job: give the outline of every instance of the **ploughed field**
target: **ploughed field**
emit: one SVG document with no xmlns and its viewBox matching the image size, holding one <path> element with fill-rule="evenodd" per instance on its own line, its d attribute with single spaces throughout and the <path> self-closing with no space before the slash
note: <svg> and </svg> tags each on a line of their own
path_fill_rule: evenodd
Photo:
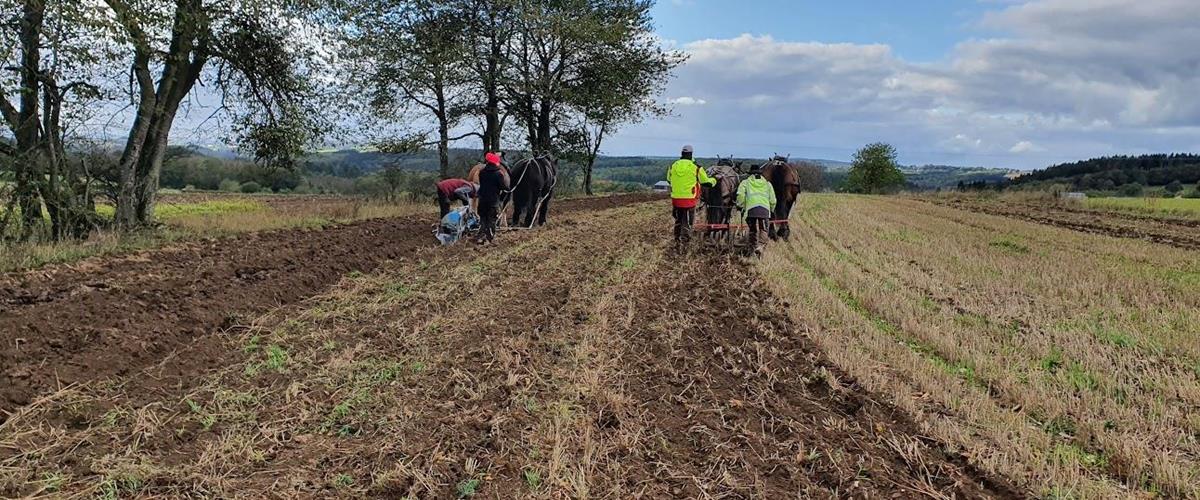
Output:
<svg viewBox="0 0 1200 500">
<path fill-rule="evenodd" d="M 505 234 L 496 247 L 433 247 L 430 216 L 386 218 L 316 230 L 289 230 L 239 236 L 10 276 L 0 282 L 0 496 L 140 496 L 465 498 L 766 498 L 1195 497 L 1200 427 L 1199 266 L 1194 252 L 1164 244 L 1086 233 L 906 199 L 820 195 L 803 197 L 793 215 L 793 241 L 772 244 L 760 261 L 697 244 L 680 255 L 668 241 L 671 221 L 665 201 L 638 195 L 556 203 L 549 227 Z"/>
<path fill-rule="evenodd" d="M 788 307 L 766 292 L 745 261 L 701 250 L 677 257 L 665 240 L 670 221 L 662 201 L 635 196 L 558 203 L 551 227 L 507 234 L 496 247 L 432 247 L 428 220 L 387 219 L 313 231 L 275 232 L 45 271 L 8 282 L 3 324 L 8 414 L 0 427 L 0 495 L 375 497 L 630 497 L 949 496 L 1020 496 L 1004 480 L 992 478 L 922 434 L 918 425 L 879 396 L 865 391 L 816 349 L 806 326 L 787 317 Z"/>
</svg>

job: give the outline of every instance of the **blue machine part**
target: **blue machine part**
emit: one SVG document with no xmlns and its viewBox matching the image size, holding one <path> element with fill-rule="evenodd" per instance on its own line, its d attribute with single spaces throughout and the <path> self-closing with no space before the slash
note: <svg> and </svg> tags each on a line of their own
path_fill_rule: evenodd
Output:
<svg viewBox="0 0 1200 500">
<path fill-rule="evenodd" d="M 478 230 L 480 224 L 478 216 L 472 212 L 468 207 L 460 207 L 449 212 L 442 220 L 435 232 L 435 236 L 442 245 L 450 245 L 456 243 L 466 233 Z"/>
</svg>

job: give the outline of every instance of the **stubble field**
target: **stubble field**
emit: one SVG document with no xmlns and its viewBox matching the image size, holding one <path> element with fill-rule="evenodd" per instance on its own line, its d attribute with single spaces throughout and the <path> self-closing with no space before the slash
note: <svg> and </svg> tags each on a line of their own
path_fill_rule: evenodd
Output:
<svg viewBox="0 0 1200 500">
<path fill-rule="evenodd" d="M 1200 477 L 1200 264 L 1196 252 L 1141 240 L 1103 236 L 1024 222 L 1020 212 L 1004 218 L 901 198 L 814 196 L 806 198 L 792 216 L 798 239 L 770 248 L 759 269 L 778 296 L 799 306 L 791 310 L 796 320 L 819 318 L 820 333 L 813 336 L 834 361 L 871 390 L 889 395 L 893 402 L 919 418 L 927 432 L 970 457 L 973 463 L 1029 486 L 1036 494 L 1058 498 L 1109 498 L 1129 496 L 1196 497 Z"/>
</svg>

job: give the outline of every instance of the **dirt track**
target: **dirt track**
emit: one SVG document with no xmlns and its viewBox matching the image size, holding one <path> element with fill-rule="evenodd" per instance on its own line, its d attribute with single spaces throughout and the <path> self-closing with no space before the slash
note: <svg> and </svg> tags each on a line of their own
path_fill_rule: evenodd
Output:
<svg viewBox="0 0 1200 500">
<path fill-rule="evenodd" d="M 84 494 L 244 497 L 264 492 L 280 497 L 454 498 L 468 487 L 482 498 L 610 497 L 633 498 L 1021 497 L 1012 487 L 986 476 L 920 433 L 906 417 L 856 385 L 816 350 L 804 328 L 789 322 L 783 305 L 762 290 L 745 261 L 705 250 L 678 256 L 664 240 L 669 222 L 658 207 L 632 206 L 604 212 L 602 217 L 563 216 L 549 229 L 511 235 L 495 248 L 452 251 L 421 247 L 427 222 L 380 221 L 356 226 L 374 231 L 345 233 L 378 243 L 388 224 L 415 224 L 420 236 L 394 240 L 400 250 L 380 255 L 409 258 L 350 281 L 301 308 L 286 308 L 226 335 L 180 334 L 182 340 L 161 339 L 158 348 L 187 358 L 160 363 L 164 355 L 130 357 L 113 342 L 105 354 L 95 350 L 64 352 L 58 361 L 110 355 L 125 367 L 96 366 L 96 373 L 75 372 L 81 381 L 110 376 L 112 383 L 88 383 L 21 408 L 21 414 L 0 427 L 0 496 L 45 493 L 47 475 L 64 478 L 57 491 Z M 147 342 L 165 331 L 152 311 L 132 322 L 124 342 Z M 560 213 L 639 200 L 632 198 L 560 204 Z M 202 304 L 219 304 L 233 292 L 203 287 Z M 273 306 L 276 295 L 241 306 L 243 314 Z M 270 369 L 267 342 L 285 352 Z M 296 245 L 293 238 L 270 246 L 280 255 Z M 332 282 L 356 267 L 342 267 L 327 278 Z M 243 291 L 276 275 L 268 271 L 262 280 L 241 284 Z M 222 314 L 200 317 L 219 327 Z M 234 275 L 245 264 L 222 267 Z"/>
<path fill-rule="evenodd" d="M 222 363 L 219 339 L 211 334 L 277 307 L 290 304 L 321 292 L 350 272 L 370 272 L 385 262 L 410 258 L 417 249 L 435 245 L 430 233 L 433 218 L 372 220 L 323 230 L 289 230 L 193 243 L 114 258 L 98 259 L 0 278 L 0 423 L 13 410 L 46 392 L 75 382 L 129 374 L 160 363 L 167 367 L 215 367 Z M 606 198 L 571 200 L 554 204 L 555 213 L 601 209 L 646 200 L 648 195 L 626 195 Z M 184 374 L 167 372 L 168 377 Z"/>
<path fill-rule="evenodd" d="M 960 209 L 1007 217 L 1089 233 L 1123 238 L 1142 239 L 1183 249 L 1200 250 L 1200 221 L 1151 217 L 1132 214 L 1017 202 L 1010 203 L 981 199 L 956 198 L 948 199 L 920 199 Z"/>
</svg>

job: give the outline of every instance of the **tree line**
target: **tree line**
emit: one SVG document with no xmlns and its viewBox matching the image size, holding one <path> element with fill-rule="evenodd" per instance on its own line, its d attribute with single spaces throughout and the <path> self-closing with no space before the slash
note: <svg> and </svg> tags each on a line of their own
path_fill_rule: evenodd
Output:
<svg viewBox="0 0 1200 500">
<path fill-rule="evenodd" d="M 1154 154 L 1137 156 L 1110 156 L 1057 165 L 1023 175 L 1011 181 L 1013 186 L 1032 186 L 1040 184 L 1069 184 L 1081 191 L 1093 190 L 1102 191 L 1134 191 L 1141 187 L 1153 186 L 1190 185 L 1200 182 L 1200 155 L 1186 154 Z"/>
<path fill-rule="evenodd" d="M 591 170 L 605 140 L 621 126 L 668 111 L 655 100 L 683 56 L 662 48 L 653 35 L 649 0 L 0 0 L 5 63 L 0 73 L 0 110 L 7 129 L 0 143 L 0 235 L 24 240 L 40 234 L 56 239 L 81 236 L 105 223 L 94 210 L 98 197 L 116 205 L 113 224 L 126 229 L 152 223 L 157 192 L 162 185 L 170 150 L 172 131 L 183 112 L 212 113 L 200 126 L 214 130 L 263 170 L 296 171 L 306 153 L 328 142 L 364 139 L 383 151 L 397 153 L 435 147 L 439 154 L 439 175 L 451 174 L 450 150 L 457 141 L 476 140 L 483 150 L 513 149 L 558 156 L 583 165 L 581 183 L 591 193 Z M 125 128 L 119 145 L 92 142 L 98 122 Z"/>
</svg>

